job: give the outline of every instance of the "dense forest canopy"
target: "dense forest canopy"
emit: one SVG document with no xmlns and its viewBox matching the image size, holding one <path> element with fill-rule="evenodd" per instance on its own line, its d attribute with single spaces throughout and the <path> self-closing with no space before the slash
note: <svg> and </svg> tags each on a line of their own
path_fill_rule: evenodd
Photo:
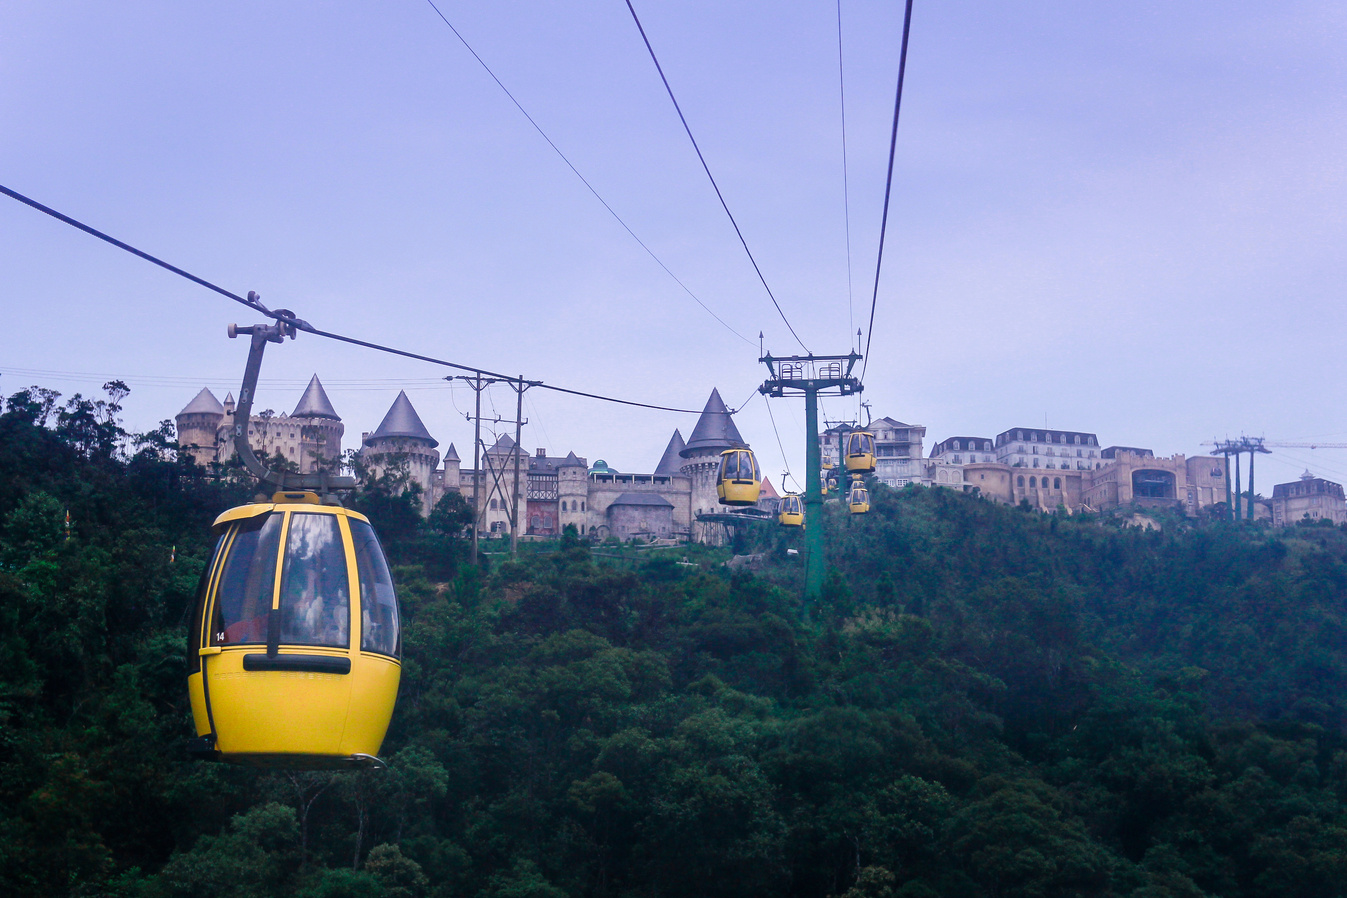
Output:
<svg viewBox="0 0 1347 898">
<path fill-rule="evenodd" d="M 381 772 L 271 772 L 188 760 L 184 747 L 192 733 L 185 683 L 186 623 L 216 513 L 248 499 L 253 487 L 236 471 L 205 471 L 175 451 L 171 422 L 141 436 L 123 433 L 116 418 L 125 387 L 115 381 L 98 401 L 34 388 L 11 395 L 0 414 L 0 893 L 20 895 L 228 896 L 235 895 L 544 898 L 568 896 L 1219 896 L 1343 895 L 1347 880 L 1347 706 L 1343 695 L 1347 609 L 1347 531 L 1168 520 L 1149 532 L 1090 517 L 1046 516 L 942 489 L 873 487 L 871 514 L 859 518 L 831 509 L 824 520 L 832 565 L 821 601 L 803 606 L 796 534 L 765 526 L 741 538 L 764 562 L 751 572 L 727 569 L 725 550 L 591 547 L 574 536 L 467 565 L 462 500 L 448 499 L 425 521 L 395 478 L 368 482 L 351 501 L 379 527 L 395 569 L 405 617 L 404 677 Z"/>
</svg>

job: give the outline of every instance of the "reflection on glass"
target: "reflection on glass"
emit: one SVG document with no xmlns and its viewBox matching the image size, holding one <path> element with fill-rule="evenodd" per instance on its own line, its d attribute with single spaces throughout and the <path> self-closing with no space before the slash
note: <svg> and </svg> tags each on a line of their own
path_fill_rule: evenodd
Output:
<svg viewBox="0 0 1347 898">
<path fill-rule="evenodd" d="M 265 643 L 267 634 L 267 616 L 271 608 L 282 515 L 266 514 L 236 524 L 220 578 L 212 625 L 211 644 Z"/>
<path fill-rule="evenodd" d="M 362 521 L 348 519 L 356 556 L 362 614 L 362 650 L 397 656 L 400 650 L 399 615 L 393 584 L 384 555 L 372 528 Z"/>
<path fill-rule="evenodd" d="M 291 515 L 280 594 L 280 643 L 345 647 L 349 646 L 349 593 L 345 554 L 337 517 L 323 514 L 295 513 Z"/>
</svg>

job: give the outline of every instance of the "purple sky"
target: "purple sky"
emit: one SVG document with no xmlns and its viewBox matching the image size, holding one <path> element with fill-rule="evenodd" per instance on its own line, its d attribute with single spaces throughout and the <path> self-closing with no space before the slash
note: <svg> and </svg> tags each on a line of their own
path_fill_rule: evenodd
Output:
<svg viewBox="0 0 1347 898">
<path fill-rule="evenodd" d="M 239 293 L 251 290 L 327 329 L 574 388 L 699 409 L 713 385 L 736 406 L 762 381 L 756 334 L 777 354 L 794 349 L 702 172 L 623 3 L 441 4 L 443 11 L 604 198 L 697 296 L 752 343 L 744 343 L 695 304 L 586 191 L 425 2 L 241 4 L 14 2 L 0 35 L 0 182 Z M 928 441 L 1040 425 L 1097 432 L 1103 442 L 1193 454 L 1212 436 L 1264 435 L 1273 440 L 1347 440 L 1340 396 L 1347 372 L 1339 341 L 1347 311 L 1347 8 L 1339 3 L 919 3 L 914 18 L 890 223 L 866 393 L 874 413 L 928 426 Z M 832 2 L 637 3 L 647 31 L 721 187 L 786 315 L 815 352 L 844 352 L 869 311 L 901 21 L 901 3 L 843 2 L 853 297 L 849 308 L 839 109 L 836 6 Z M 223 337 L 226 323 L 252 321 L 244 309 L 7 199 L 0 203 L 0 296 L 7 311 L 0 394 L 34 383 L 87 394 L 113 376 L 131 384 L 125 423 L 142 430 L 175 413 L 203 386 L 236 392 L 246 348 Z M 470 456 L 469 392 L 445 387 L 436 368 L 305 337 L 270 352 L 258 405 L 289 411 L 315 371 L 346 422 L 352 448 L 405 387 L 433 435 Z M 524 445 L 603 458 L 622 471 L 650 471 L 675 425 L 688 432 L 694 419 L 531 392 Z M 1280 450 L 1259 460 L 1260 492 L 1304 470 L 1347 480 L 1347 451 Z M 737 420 L 775 483 L 784 467 L 762 398 L 754 398 Z M 797 477 L 804 457 L 800 403 L 776 402 L 775 419 Z M 504 390 L 493 400 L 503 416 L 513 404 Z M 830 415 L 856 414 L 835 400 Z"/>
</svg>

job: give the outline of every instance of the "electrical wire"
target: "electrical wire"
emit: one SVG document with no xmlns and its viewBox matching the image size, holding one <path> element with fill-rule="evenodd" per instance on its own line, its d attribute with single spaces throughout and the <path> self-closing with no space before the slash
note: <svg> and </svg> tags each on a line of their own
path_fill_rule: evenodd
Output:
<svg viewBox="0 0 1347 898">
<path fill-rule="evenodd" d="M 853 280 L 849 208 L 849 184 L 846 133 L 844 68 L 843 59 L 842 22 L 841 0 L 837 0 L 836 6 L 837 11 L 840 109 L 841 117 L 841 133 L 844 191 L 844 217 L 846 242 L 849 329 L 848 342 L 850 341 L 850 329 L 854 328 L 853 295 Z"/>
<path fill-rule="evenodd" d="M 722 319 L 683 282 L 671 270 L 616 212 L 544 131 L 536 121 L 498 77 L 432 0 L 427 0 L 428 4 L 533 127 L 566 165 L 621 226 L 641 247 L 683 290 L 690 297 L 719 323 L 737 337 L 751 346 L 752 342 Z"/>
<path fill-rule="evenodd" d="M 249 308 L 278 322 L 285 322 L 299 330 L 332 340 L 457 370 L 517 382 L 520 378 L 413 352 L 320 329 L 286 310 L 270 310 L 252 295 L 250 299 L 242 297 L 61 213 L 1 184 L 0 192 L 33 208 Z M 629 406 L 676 413 L 701 415 L 701 410 L 670 407 L 621 399 L 600 394 L 561 387 L 538 381 L 528 381 L 530 386 L 566 394 Z M 742 409 L 743 405 L 727 412 L 732 415 Z"/>
<path fill-rule="evenodd" d="M 909 38 L 912 6 L 913 0 L 906 0 L 894 113 L 893 117 L 886 183 L 871 310 L 866 335 L 866 342 L 861 379 L 863 384 L 868 365 L 870 348 L 873 331 L 878 289 L 880 278 L 890 199 L 898 128 Z"/>
<path fill-rule="evenodd" d="M 790 323 L 768 284 L 723 196 L 721 191 L 694 137 L 636 12 L 630 0 L 625 1 L 650 55 L 687 134 L 722 206 L 727 215 L 772 303 L 791 334 L 805 351 L 809 351 Z"/>
</svg>

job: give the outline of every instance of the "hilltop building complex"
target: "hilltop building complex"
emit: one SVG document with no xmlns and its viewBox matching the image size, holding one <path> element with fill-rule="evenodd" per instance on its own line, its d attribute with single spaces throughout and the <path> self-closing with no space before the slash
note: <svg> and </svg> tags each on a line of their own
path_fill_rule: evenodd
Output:
<svg viewBox="0 0 1347 898">
<path fill-rule="evenodd" d="M 716 545 L 728 539 L 726 525 L 702 518 L 726 511 L 717 498 L 716 481 L 721 451 L 748 446 L 714 388 L 687 440 L 675 429 L 651 473 L 620 473 L 601 459 L 592 463 L 578 454 L 550 455 L 543 447 L 528 455 L 506 435 L 480 453 L 480 470 L 474 470 L 451 443 L 443 452 L 406 395 L 401 391 L 376 429 L 362 434 L 359 458 L 372 475 L 398 471 L 420 487 L 423 514 L 428 514 L 447 493 L 458 493 L 477 509 L 482 534 L 507 534 L 516 504 L 521 537 L 556 537 L 569 524 L 590 539 L 688 540 Z M 876 478 L 894 488 L 916 485 L 973 491 L 990 500 L 1053 512 L 1099 511 L 1132 506 L 1171 508 L 1193 517 L 1226 501 L 1228 474 L 1224 457 L 1175 455 L 1165 459 L 1140 446 L 1101 446 L 1096 433 L 1017 426 L 992 436 L 962 435 L 939 440 L 923 458 L 926 427 L 883 416 L 865 427 L 875 436 Z M 290 414 L 259 413 L 248 424 L 249 439 L 259 455 L 283 457 L 305 473 L 341 462 L 344 425 L 315 375 Z M 223 403 L 205 388 L 176 416 L 179 445 L 200 464 L 227 463 L 233 456 L 234 399 L 228 395 Z M 1267 514 L 1281 526 L 1308 519 L 1347 522 L 1343 486 L 1307 474 L 1298 483 L 1276 484 Z M 837 461 L 842 425 L 819 434 L 824 459 Z M 771 511 L 780 497 L 765 479 L 759 507 Z"/>
</svg>

